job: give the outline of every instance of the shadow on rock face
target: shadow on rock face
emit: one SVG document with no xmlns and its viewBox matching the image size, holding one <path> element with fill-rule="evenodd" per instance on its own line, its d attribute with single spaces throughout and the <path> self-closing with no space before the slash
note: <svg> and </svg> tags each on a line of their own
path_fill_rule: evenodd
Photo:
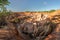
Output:
<svg viewBox="0 0 60 40">
<path fill-rule="evenodd" d="M 7 39 L 6 40 L 44 40 L 53 30 L 55 28 L 55 24 L 51 22 L 51 20 L 50 19 L 41 20 L 41 21 L 35 21 L 33 22 L 33 21 L 32 22 L 26 22 L 26 21 L 24 21 L 25 19 L 19 20 L 19 22 L 16 23 L 16 22 L 9 22 L 7 23 L 8 29 L 7 30 L 8 30 L 8 33 L 7 33 L 9 35 L 5 36 Z M 27 19 L 27 18 L 26 18 Z M 22 21 L 22 22 L 21 21 Z M 21 23 L 20 23 L 21 22 Z M 6 35 L 6 34 L 5 35 Z M 9 36 L 9 37 L 8 37 Z"/>
<path fill-rule="evenodd" d="M 57 24 L 56 27 L 52 33 L 47 36 L 45 40 L 60 40 L 60 24 Z"/>
<path fill-rule="evenodd" d="M 21 25 L 20 24 L 20 29 L 21 33 L 25 35 L 26 36 L 27 35 L 33 40 L 44 40 L 42 39 L 46 38 L 46 36 L 50 34 L 53 30 L 55 28 L 55 24 L 53 23 L 48 19 L 45 20 L 32 22 L 28 23 L 30 22 L 26 22 Z"/>
</svg>

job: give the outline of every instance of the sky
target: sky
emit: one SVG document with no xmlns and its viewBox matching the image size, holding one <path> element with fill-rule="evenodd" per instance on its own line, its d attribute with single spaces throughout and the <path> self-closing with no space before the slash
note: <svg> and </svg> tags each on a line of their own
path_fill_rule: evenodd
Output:
<svg viewBox="0 0 60 40">
<path fill-rule="evenodd" d="M 60 0 L 9 0 L 10 3 L 7 7 L 7 9 L 15 12 L 28 11 L 43 11 L 56 9 L 60 9 Z"/>
</svg>

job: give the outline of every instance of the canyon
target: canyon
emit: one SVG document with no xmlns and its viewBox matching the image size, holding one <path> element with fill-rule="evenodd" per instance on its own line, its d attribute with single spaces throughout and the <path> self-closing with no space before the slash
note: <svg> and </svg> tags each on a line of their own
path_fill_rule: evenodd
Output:
<svg viewBox="0 0 60 40">
<path fill-rule="evenodd" d="M 5 24 L 7 25 L 4 25 L 4 22 L 2 22 L 2 26 L 3 25 L 5 26 L 1 28 L 0 31 L 0 36 L 1 34 L 0 39 L 1 40 L 59 40 L 60 38 L 60 10 L 57 10 L 53 12 L 14 12 L 9 15 L 10 16 L 5 17 L 6 23 Z M 1 23 L 0 25 L 1 26 Z"/>
</svg>

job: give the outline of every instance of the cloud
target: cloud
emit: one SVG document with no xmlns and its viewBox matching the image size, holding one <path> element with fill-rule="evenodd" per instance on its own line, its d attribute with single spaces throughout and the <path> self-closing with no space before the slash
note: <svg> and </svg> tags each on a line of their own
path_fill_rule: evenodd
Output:
<svg viewBox="0 0 60 40">
<path fill-rule="evenodd" d="M 46 0 L 45 2 L 43 2 L 44 5 L 48 5 L 47 4 Z"/>
</svg>

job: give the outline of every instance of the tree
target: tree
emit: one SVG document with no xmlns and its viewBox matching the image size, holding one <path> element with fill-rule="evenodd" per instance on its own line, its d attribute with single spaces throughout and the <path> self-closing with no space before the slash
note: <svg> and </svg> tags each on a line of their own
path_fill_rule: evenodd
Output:
<svg viewBox="0 0 60 40">
<path fill-rule="evenodd" d="M 0 0 L 0 11 L 1 9 L 0 16 L 0 27 L 4 25 L 4 27 L 7 22 L 5 21 L 7 21 L 6 18 L 9 13 L 7 12 L 6 5 L 9 5 L 11 3 L 7 0 Z"/>
<path fill-rule="evenodd" d="M 5 6 L 10 4 L 11 3 L 7 0 L 0 0 L 0 7 L 2 11 L 2 12 L 6 12 L 6 10 L 7 10 Z"/>
</svg>

